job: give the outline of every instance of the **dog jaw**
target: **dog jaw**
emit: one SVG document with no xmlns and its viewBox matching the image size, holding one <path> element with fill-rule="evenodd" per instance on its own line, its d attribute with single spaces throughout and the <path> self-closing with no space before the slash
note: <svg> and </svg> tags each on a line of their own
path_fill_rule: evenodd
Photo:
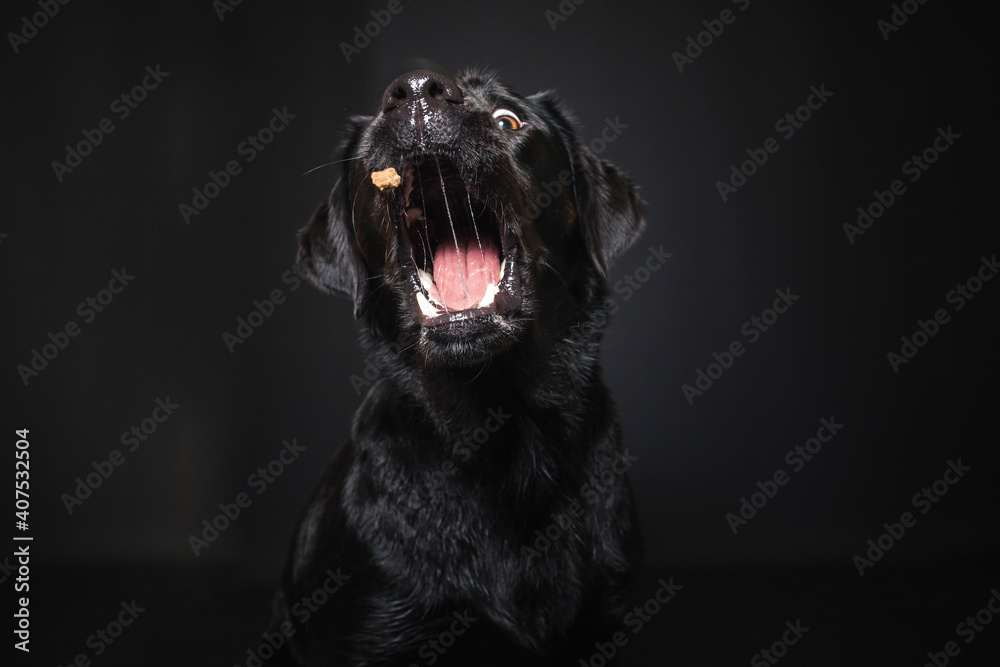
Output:
<svg viewBox="0 0 1000 667">
<path fill-rule="evenodd" d="M 509 226 L 486 201 L 488 197 L 481 194 L 463 178 L 451 160 L 440 156 L 422 155 L 409 160 L 403 168 L 402 190 L 395 203 L 397 210 L 397 260 L 407 280 L 412 318 L 422 327 L 433 327 L 471 318 L 513 314 L 521 305 L 522 295 L 517 268 L 517 241 L 509 231 Z"/>
</svg>

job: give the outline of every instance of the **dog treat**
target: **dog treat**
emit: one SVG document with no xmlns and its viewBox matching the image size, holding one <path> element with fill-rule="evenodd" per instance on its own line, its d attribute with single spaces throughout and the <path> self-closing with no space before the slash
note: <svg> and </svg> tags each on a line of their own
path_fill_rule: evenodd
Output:
<svg viewBox="0 0 1000 667">
<path fill-rule="evenodd" d="M 373 184 L 381 190 L 388 188 L 394 188 L 400 185 L 401 180 L 400 176 L 392 166 L 384 170 L 372 172 L 371 177 Z"/>
</svg>

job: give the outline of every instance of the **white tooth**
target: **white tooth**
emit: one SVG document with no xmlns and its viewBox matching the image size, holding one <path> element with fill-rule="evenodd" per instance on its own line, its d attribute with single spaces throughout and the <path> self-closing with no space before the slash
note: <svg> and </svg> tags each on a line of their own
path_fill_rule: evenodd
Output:
<svg viewBox="0 0 1000 667">
<path fill-rule="evenodd" d="M 416 294 L 416 298 L 418 302 L 418 305 L 423 315 L 428 318 L 437 316 L 439 312 L 424 295 L 423 293 L 418 291 Z"/>
<path fill-rule="evenodd" d="M 434 281 L 432 276 L 428 273 L 417 267 L 417 273 L 421 283 L 426 290 L 430 292 L 434 286 Z"/>
<path fill-rule="evenodd" d="M 478 304 L 478 307 L 485 307 L 493 304 L 498 288 L 494 283 L 487 285 L 485 293 L 482 299 Z"/>
<path fill-rule="evenodd" d="M 498 282 L 503 280 L 504 276 L 505 269 L 506 263 L 506 258 L 504 258 L 500 266 L 499 271 L 499 280 Z"/>
</svg>

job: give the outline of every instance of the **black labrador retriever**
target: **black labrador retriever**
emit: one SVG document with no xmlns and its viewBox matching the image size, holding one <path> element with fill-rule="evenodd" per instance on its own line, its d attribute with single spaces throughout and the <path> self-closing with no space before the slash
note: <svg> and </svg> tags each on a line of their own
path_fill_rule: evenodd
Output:
<svg viewBox="0 0 1000 667">
<path fill-rule="evenodd" d="M 641 548 L 617 412 L 598 367 L 609 265 L 642 232 L 644 207 L 631 180 L 582 144 L 566 111 L 550 92 L 520 96 L 484 72 L 472 71 L 453 79 L 425 69 L 406 73 L 387 86 L 378 115 L 353 118 L 334 190 L 300 234 L 299 262 L 312 281 L 327 292 L 348 295 L 363 326 L 362 346 L 379 374 L 354 419 L 350 438 L 326 470 L 296 528 L 271 629 L 287 638 L 282 649 L 287 664 L 364 666 L 463 665 L 576 665 L 619 628 Z"/>
</svg>

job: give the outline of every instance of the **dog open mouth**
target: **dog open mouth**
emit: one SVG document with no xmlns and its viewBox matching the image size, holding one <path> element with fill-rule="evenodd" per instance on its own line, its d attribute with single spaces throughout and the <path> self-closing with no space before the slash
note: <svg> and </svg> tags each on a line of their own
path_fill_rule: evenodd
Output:
<svg viewBox="0 0 1000 667">
<path fill-rule="evenodd" d="M 400 263 L 413 292 L 412 309 L 415 320 L 425 326 L 436 326 L 495 314 L 503 316 L 513 312 L 521 305 L 522 293 L 517 263 L 517 243 L 504 221 L 479 193 L 464 180 L 455 165 L 444 156 L 420 155 L 405 163 L 398 196 L 399 210 L 397 224 L 401 242 Z"/>
</svg>

